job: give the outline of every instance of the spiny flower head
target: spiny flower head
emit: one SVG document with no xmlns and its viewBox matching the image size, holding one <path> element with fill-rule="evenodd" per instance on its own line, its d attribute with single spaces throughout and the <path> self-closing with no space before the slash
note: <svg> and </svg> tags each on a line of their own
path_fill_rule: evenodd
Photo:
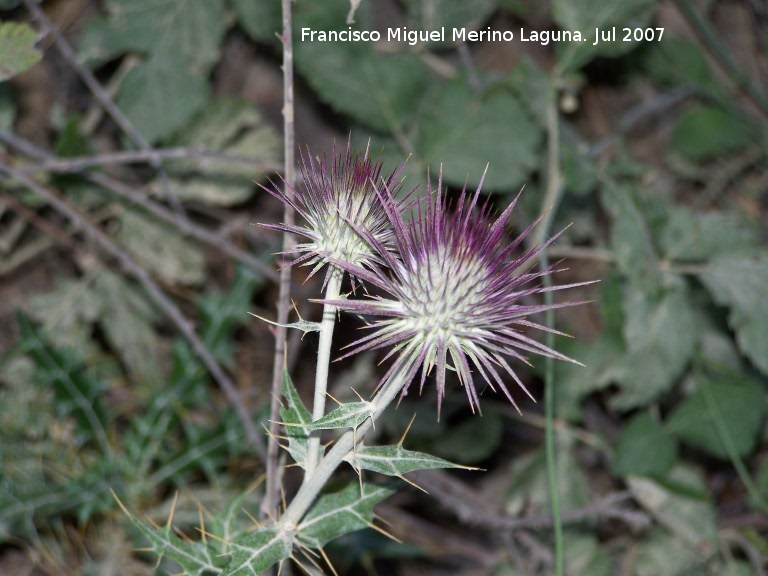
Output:
<svg viewBox="0 0 768 576">
<path fill-rule="evenodd" d="M 368 325 L 372 332 L 351 345 L 351 349 L 344 357 L 364 350 L 392 347 L 386 358 L 397 356 L 381 383 L 397 372 L 405 374 L 403 396 L 421 367 L 421 390 L 427 376 L 435 367 L 438 398 L 438 416 L 445 391 L 446 369 L 454 369 L 466 391 L 471 408 L 479 407 L 478 394 L 473 382 L 473 368 L 492 389 L 496 384 L 513 404 L 517 406 L 499 372 L 505 372 L 530 396 L 508 359 L 526 362 L 525 352 L 573 361 L 523 333 L 530 328 L 559 333 L 529 319 L 531 315 L 554 308 L 576 304 L 531 305 L 521 302 L 526 297 L 544 292 L 577 286 L 581 284 L 544 288 L 536 280 L 554 271 L 552 267 L 532 273 L 522 272 L 521 267 L 558 236 L 518 257 L 512 256 L 541 217 L 511 243 L 507 241 L 504 228 L 517 200 L 494 220 L 487 202 L 478 207 L 482 182 L 474 194 L 461 193 L 453 211 L 441 192 L 441 178 L 435 194 L 428 185 L 427 195 L 412 222 L 408 225 L 387 192 L 379 192 L 381 203 L 392 222 L 396 249 L 391 251 L 370 234 L 360 229 L 360 234 L 374 247 L 386 267 L 374 266 L 366 270 L 354 265 L 342 265 L 351 273 L 383 290 L 390 296 L 331 301 L 333 305 L 356 313 L 382 317 Z"/>
<path fill-rule="evenodd" d="M 393 236 L 388 216 L 378 198 L 378 188 L 395 191 L 399 189 L 398 179 L 403 166 L 398 167 L 385 179 L 381 177 L 382 165 L 381 159 L 371 160 L 366 149 L 364 153 L 352 154 L 349 141 L 344 155 L 337 155 L 334 143 L 332 162 L 314 160 L 308 149 L 305 155 L 301 153 L 301 169 L 304 185 L 301 189 L 291 188 L 292 197 L 276 187 L 267 191 L 292 207 L 307 222 L 303 226 L 280 224 L 263 226 L 285 231 L 307 238 L 308 242 L 297 245 L 293 250 L 301 254 L 291 265 L 314 265 L 310 277 L 330 261 L 349 264 L 356 267 L 367 266 L 374 262 L 383 263 L 377 251 L 373 250 L 369 238 L 376 242 L 379 249 L 385 252 L 391 245 Z M 398 210 L 404 200 L 396 203 Z"/>
</svg>

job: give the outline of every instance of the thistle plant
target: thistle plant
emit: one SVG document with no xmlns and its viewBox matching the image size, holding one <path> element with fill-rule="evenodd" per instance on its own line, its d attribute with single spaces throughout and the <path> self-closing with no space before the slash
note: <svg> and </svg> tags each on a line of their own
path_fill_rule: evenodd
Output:
<svg viewBox="0 0 768 576">
<path fill-rule="evenodd" d="M 585 283 L 543 288 L 542 278 L 557 271 L 553 266 L 529 273 L 527 264 L 560 234 L 518 255 L 537 220 L 510 242 L 505 228 L 518 199 L 496 217 L 488 201 L 481 201 L 482 180 L 474 194 L 463 190 L 453 205 L 443 193 L 442 179 L 418 201 L 398 199 L 402 166 L 384 178 L 380 161 L 371 161 L 367 150 L 354 155 L 349 146 L 329 162 L 313 159 L 308 150 L 302 157 L 303 187 L 296 187 L 291 197 L 276 188 L 269 193 L 294 207 L 306 222 L 303 226 L 265 225 L 272 229 L 287 230 L 308 240 L 294 248 L 293 264 L 312 266 L 311 276 L 327 267 L 324 279 L 323 317 L 321 323 L 299 323 L 295 327 L 320 331 L 313 410 L 306 408 L 286 371 L 283 378 L 281 419 L 285 429 L 284 447 L 304 473 L 302 484 L 280 514 L 256 530 L 226 526 L 227 537 L 208 545 L 175 540 L 170 528 L 154 531 L 133 518 L 158 551 L 175 559 L 188 573 L 197 574 L 219 569 L 209 548 L 214 544 L 219 558 L 227 558 L 222 575 L 258 575 L 265 569 L 288 558 L 317 565 L 324 546 L 337 537 L 372 525 L 374 505 L 392 493 L 392 487 L 375 485 L 362 477 L 363 470 L 400 478 L 413 470 L 463 467 L 434 456 L 405 449 L 402 444 L 369 447 L 363 440 L 381 414 L 417 381 L 420 393 L 429 377 L 435 379 L 438 395 L 437 417 L 448 386 L 447 371 L 455 372 L 473 411 L 480 410 L 480 392 L 474 380 L 502 393 L 517 408 L 510 381 L 532 398 L 512 364 L 527 363 L 528 353 L 576 362 L 529 336 L 529 331 L 559 333 L 531 319 L 534 314 L 579 303 L 537 304 L 535 298 L 543 293 L 575 287 Z M 384 359 L 393 361 L 367 400 L 345 403 L 326 413 L 325 403 L 333 330 L 340 310 L 364 317 L 368 333 L 338 354 L 342 358 L 368 350 L 385 350 Z M 330 478 L 345 461 L 361 476 L 338 493 L 322 494 Z M 345 273 L 364 289 L 345 296 L 340 293 Z M 336 438 L 327 446 L 320 445 L 320 432 L 333 430 Z"/>
</svg>

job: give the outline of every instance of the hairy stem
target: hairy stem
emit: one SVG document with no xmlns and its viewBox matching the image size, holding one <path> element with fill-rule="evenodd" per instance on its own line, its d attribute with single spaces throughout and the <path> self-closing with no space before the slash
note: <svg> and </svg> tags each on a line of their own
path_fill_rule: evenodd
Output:
<svg viewBox="0 0 768 576">
<path fill-rule="evenodd" d="M 332 340 L 336 319 L 337 307 L 325 303 L 323 310 L 318 349 L 312 419 L 316 421 L 325 415 L 325 404 L 327 389 Z M 306 476 L 312 476 L 317 465 L 320 451 L 320 434 L 317 432 L 309 438 L 306 466 Z M 343 270 L 333 267 L 330 272 L 326 288 L 325 300 L 338 300 L 343 276 Z"/>
</svg>

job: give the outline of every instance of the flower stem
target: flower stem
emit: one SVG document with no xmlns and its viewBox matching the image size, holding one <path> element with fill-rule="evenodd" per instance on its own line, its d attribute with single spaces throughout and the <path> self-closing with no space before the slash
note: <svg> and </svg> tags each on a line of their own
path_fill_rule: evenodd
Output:
<svg viewBox="0 0 768 576">
<path fill-rule="evenodd" d="M 336 319 L 337 307 L 325 303 L 323 310 L 320 332 L 316 371 L 312 418 L 314 422 L 325 415 L 325 407 L 332 340 Z M 320 435 L 319 431 L 311 435 L 308 444 L 308 450 L 306 464 L 306 476 L 312 477 L 318 462 L 320 450 Z M 334 267 L 330 272 L 326 288 L 325 299 L 330 300 L 339 300 L 341 283 L 343 276 L 343 270 Z"/>
<path fill-rule="evenodd" d="M 397 396 L 404 384 L 404 379 L 402 371 L 397 371 L 384 385 L 371 402 L 373 406 L 373 414 L 355 429 L 347 431 L 338 438 L 331 449 L 319 462 L 312 475 L 306 474 L 303 483 L 293 500 L 279 520 L 281 527 L 285 530 L 293 530 L 307 511 L 338 466 L 343 462 L 345 458 L 363 438 L 375 421 Z"/>
</svg>

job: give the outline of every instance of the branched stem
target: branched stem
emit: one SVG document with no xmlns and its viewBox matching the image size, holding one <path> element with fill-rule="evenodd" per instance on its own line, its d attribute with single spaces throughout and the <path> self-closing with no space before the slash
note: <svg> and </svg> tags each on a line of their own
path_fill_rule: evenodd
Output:
<svg viewBox="0 0 768 576">
<path fill-rule="evenodd" d="M 334 472 L 356 445 L 372 427 L 374 422 L 397 396 L 404 384 L 403 371 L 397 371 L 392 376 L 383 386 L 371 402 L 373 406 L 373 415 L 353 430 L 349 430 L 339 437 L 331 449 L 319 462 L 312 475 L 306 474 L 303 483 L 296 495 L 280 519 L 280 525 L 286 530 L 293 530 L 307 511 Z"/>
<path fill-rule="evenodd" d="M 312 418 L 314 422 L 325 415 L 325 407 L 332 342 L 337 312 L 337 307 L 325 303 L 323 310 L 319 339 Z M 315 433 L 309 438 L 306 466 L 306 476 L 312 476 L 316 467 L 320 451 L 320 433 Z M 338 300 L 344 271 L 334 267 L 330 272 L 326 288 L 325 300 Z"/>
</svg>

